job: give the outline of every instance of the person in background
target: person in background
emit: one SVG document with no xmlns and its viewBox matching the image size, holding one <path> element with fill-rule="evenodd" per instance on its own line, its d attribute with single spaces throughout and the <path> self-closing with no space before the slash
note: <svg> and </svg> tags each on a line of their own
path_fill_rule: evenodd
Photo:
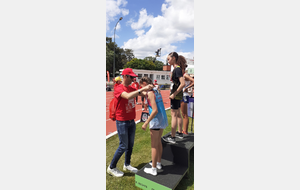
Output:
<svg viewBox="0 0 300 190">
<path fill-rule="evenodd" d="M 132 172 L 136 174 L 138 170 L 130 165 L 132 152 L 133 148 L 136 128 L 136 125 L 134 120 L 136 116 L 134 98 L 140 94 L 144 91 L 152 90 L 153 85 L 147 85 L 142 88 L 137 90 L 130 85 L 133 79 L 138 76 L 133 72 L 131 68 L 127 68 L 122 71 L 123 80 L 121 84 L 117 86 L 114 92 L 114 96 L 117 100 L 116 101 L 116 124 L 119 140 L 119 146 L 116 151 L 110 164 L 107 169 L 107 173 L 115 177 L 121 177 L 125 174 L 116 167 L 118 162 L 120 158 L 125 151 L 125 162 L 123 166 L 123 170 Z"/>
<path fill-rule="evenodd" d="M 116 89 L 116 87 L 122 83 L 122 80 L 120 76 L 119 76 L 114 79 L 115 81 L 114 89 Z"/>
<path fill-rule="evenodd" d="M 185 85 L 183 89 L 183 99 L 181 101 L 181 107 L 180 105 L 181 112 L 183 119 L 183 134 L 188 134 L 188 128 L 189 122 L 187 106 L 189 102 L 189 98 L 191 95 L 191 94 L 188 90 L 192 87 L 194 86 L 194 79 L 186 72 L 188 71 L 184 69 L 188 68 L 186 64 L 183 69 L 184 73 L 183 76 L 185 80 Z"/>
<path fill-rule="evenodd" d="M 171 52 L 167 57 L 168 63 L 174 67 L 171 78 L 172 82 L 170 88 L 170 96 L 171 114 L 172 118 L 171 125 L 172 129 L 171 130 L 171 134 L 172 135 L 161 138 L 165 141 L 171 143 L 176 143 L 175 136 L 182 139 L 183 138 L 182 127 L 183 121 L 180 112 L 180 104 L 183 97 L 183 90 L 185 83 L 185 81 L 183 77 L 182 68 L 186 65 L 186 61 L 184 57 L 180 55 L 180 56 L 175 52 Z M 177 125 L 178 123 L 178 132 L 176 132 Z"/>
<path fill-rule="evenodd" d="M 139 84 L 136 80 L 136 78 L 134 78 L 132 83 L 131 86 L 137 90 L 139 89 Z M 138 95 L 136 98 L 136 104 L 140 104 L 138 102 Z"/>
<path fill-rule="evenodd" d="M 142 93 L 141 97 L 142 111 L 147 111 L 148 106 L 147 105 L 147 99 L 145 104 L 145 98 L 143 94 Z M 143 87 L 140 86 L 139 88 L 141 89 Z"/>
<path fill-rule="evenodd" d="M 157 175 L 157 169 L 162 169 L 161 160 L 163 149 L 161 141 L 161 137 L 163 133 L 163 131 L 168 125 L 168 121 L 164 105 L 161 94 L 158 92 L 156 87 L 151 90 L 152 91 L 142 92 L 146 98 L 149 108 L 149 112 L 150 116 L 148 118 L 144 123 L 141 128 L 146 131 L 146 129 L 149 123 L 149 125 L 151 138 L 151 148 L 152 162 L 149 164 L 153 167 L 151 168 L 146 168 L 145 167 L 144 172 L 155 176 Z M 142 77 L 139 82 L 142 87 L 144 87 L 150 84 L 152 84 L 152 82 L 151 78 L 147 77 Z"/>
<path fill-rule="evenodd" d="M 158 84 L 156 79 L 155 78 L 153 85 L 154 83 L 154 85 L 157 89 L 160 94 L 160 91 L 159 84 Z"/>
</svg>

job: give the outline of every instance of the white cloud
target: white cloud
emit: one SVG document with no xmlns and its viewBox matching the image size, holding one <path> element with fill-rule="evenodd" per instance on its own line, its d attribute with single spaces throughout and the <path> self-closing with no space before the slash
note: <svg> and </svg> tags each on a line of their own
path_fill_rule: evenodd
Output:
<svg viewBox="0 0 300 190">
<path fill-rule="evenodd" d="M 155 51 L 159 48 L 162 48 L 162 55 L 167 54 L 178 49 L 175 43 L 181 42 L 185 40 L 194 36 L 194 0 L 166 0 L 164 4 L 163 3 L 161 7 L 162 15 L 155 17 L 151 15 L 147 15 L 146 9 L 142 9 L 140 12 L 139 18 L 137 22 L 131 21 L 131 28 L 134 30 L 138 37 L 131 39 L 124 43 L 123 48 L 128 48 L 133 50 L 136 57 L 140 58 L 144 58 L 146 56 L 153 56 Z M 150 29 L 145 33 L 140 31 L 150 26 Z M 189 53 L 184 53 L 189 56 L 193 55 L 193 52 Z M 166 57 L 162 59 L 165 60 Z"/>
<path fill-rule="evenodd" d="M 194 59 L 194 51 L 192 52 L 177 52 L 178 54 L 184 56 L 186 58 L 190 59 Z M 168 56 L 170 52 L 173 52 L 171 51 L 161 56 L 158 60 L 162 61 L 164 64 L 166 62 L 167 56 Z"/>
<path fill-rule="evenodd" d="M 135 31 L 136 35 L 140 36 L 144 34 L 145 31 L 143 30 L 137 30 Z"/>
<path fill-rule="evenodd" d="M 129 14 L 129 10 L 121 7 L 125 7 L 127 3 L 127 1 L 125 0 L 106 0 L 106 30 L 107 32 L 110 28 L 109 27 L 109 23 L 112 21 L 116 21 L 118 20 L 120 15 L 125 16 Z"/>
<path fill-rule="evenodd" d="M 153 16 L 151 15 L 148 16 L 147 13 L 146 9 L 142 9 L 140 12 L 139 20 L 135 23 L 136 22 L 132 22 L 131 27 L 131 28 L 135 30 L 140 29 L 144 27 L 148 27 L 151 26 L 153 20 Z"/>
</svg>

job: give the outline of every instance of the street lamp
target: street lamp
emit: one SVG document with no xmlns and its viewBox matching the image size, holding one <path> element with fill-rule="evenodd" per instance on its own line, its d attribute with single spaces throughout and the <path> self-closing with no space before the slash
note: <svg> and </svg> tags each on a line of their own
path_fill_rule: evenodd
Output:
<svg viewBox="0 0 300 190">
<path fill-rule="evenodd" d="M 114 56 L 113 69 L 113 79 L 115 76 L 115 33 L 116 27 L 119 22 L 119 21 L 123 19 L 121 16 L 116 24 L 115 28 L 114 29 Z"/>
</svg>

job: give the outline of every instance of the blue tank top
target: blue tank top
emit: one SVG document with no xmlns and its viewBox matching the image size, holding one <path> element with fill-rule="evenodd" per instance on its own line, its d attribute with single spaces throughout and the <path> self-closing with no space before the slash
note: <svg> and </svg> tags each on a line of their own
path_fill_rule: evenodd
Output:
<svg viewBox="0 0 300 190">
<path fill-rule="evenodd" d="M 164 105 L 163 100 L 161 95 L 157 90 L 156 88 L 153 88 L 153 90 L 155 97 L 155 101 L 157 106 L 158 112 L 154 118 L 149 122 L 150 129 L 165 129 L 168 125 L 168 121 Z M 147 100 L 149 107 L 148 105 L 149 111 L 150 116 L 152 112 L 152 107 L 150 101 L 148 100 L 148 96 L 146 95 Z"/>
</svg>

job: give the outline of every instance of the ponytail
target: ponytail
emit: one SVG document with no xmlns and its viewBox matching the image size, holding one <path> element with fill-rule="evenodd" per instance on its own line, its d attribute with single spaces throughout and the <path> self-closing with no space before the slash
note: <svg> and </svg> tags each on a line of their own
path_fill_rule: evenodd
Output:
<svg viewBox="0 0 300 190">
<path fill-rule="evenodd" d="M 184 56 L 180 55 L 178 58 L 177 64 L 179 65 L 182 71 L 182 74 L 184 74 L 186 69 L 186 65 L 187 67 L 186 62 L 186 58 L 185 60 Z"/>
<path fill-rule="evenodd" d="M 176 64 L 179 65 L 182 71 L 182 74 L 186 73 L 185 72 L 186 66 L 187 66 L 186 64 L 187 62 L 184 56 L 180 55 L 179 57 L 178 54 L 176 52 L 172 52 L 168 55 L 171 57 L 175 57 L 176 61 Z"/>
</svg>

